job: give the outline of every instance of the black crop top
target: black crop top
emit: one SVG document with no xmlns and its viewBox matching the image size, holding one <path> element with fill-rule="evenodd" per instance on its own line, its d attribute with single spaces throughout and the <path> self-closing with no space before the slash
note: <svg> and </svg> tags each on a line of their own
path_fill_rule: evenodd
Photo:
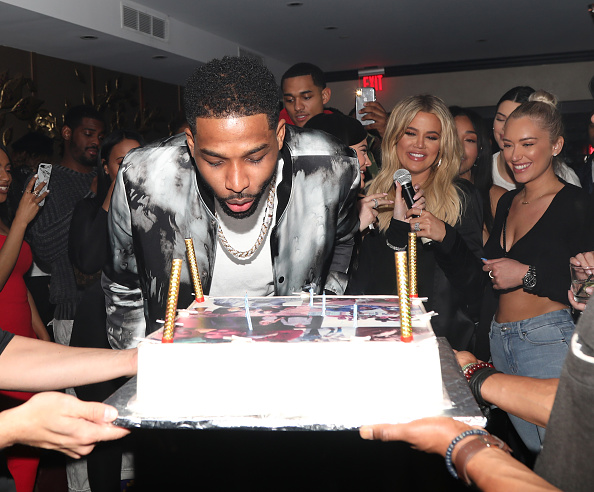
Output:
<svg viewBox="0 0 594 492">
<path fill-rule="evenodd" d="M 533 227 L 510 248 L 507 257 L 518 261 L 523 264 L 536 266 L 537 285 L 531 292 L 542 297 L 547 297 L 554 301 L 568 305 L 567 291 L 570 287 L 569 259 L 576 254 L 594 250 L 594 211 L 592 198 L 581 189 L 573 185 L 565 183 L 564 187 L 558 192 L 545 212 Z M 507 215 L 513 199 L 522 189 L 508 191 L 499 200 L 493 227 L 490 237 L 485 246 L 485 255 L 489 260 L 506 256 L 501 243 L 503 222 Z"/>
</svg>

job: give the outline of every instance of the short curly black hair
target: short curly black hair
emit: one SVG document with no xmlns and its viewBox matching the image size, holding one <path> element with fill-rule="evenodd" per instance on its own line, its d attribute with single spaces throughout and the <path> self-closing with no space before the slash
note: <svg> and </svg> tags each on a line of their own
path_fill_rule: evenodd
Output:
<svg viewBox="0 0 594 492">
<path fill-rule="evenodd" d="M 87 118 L 99 121 L 105 128 L 105 123 L 102 114 L 92 106 L 88 105 L 78 105 L 69 109 L 65 115 L 64 120 L 64 126 L 68 126 L 73 131 L 81 125 L 84 118 Z"/>
<path fill-rule="evenodd" d="M 252 116 L 259 114 L 266 114 L 270 129 L 275 129 L 278 123 L 279 111 L 279 90 L 273 74 L 263 65 L 248 57 L 232 57 L 226 56 L 221 59 L 215 59 L 196 69 L 186 83 L 184 99 L 185 111 L 192 133 L 196 134 L 196 118 L 222 118 Z"/>
<path fill-rule="evenodd" d="M 291 78 L 310 75 L 312 78 L 314 85 L 322 89 L 326 88 L 326 82 L 324 72 L 317 66 L 310 63 L 301 62 L 290 67 L 283 75 L 281 79 L 281 87 L 282 87 L 286 79 Z"/>
</svg>

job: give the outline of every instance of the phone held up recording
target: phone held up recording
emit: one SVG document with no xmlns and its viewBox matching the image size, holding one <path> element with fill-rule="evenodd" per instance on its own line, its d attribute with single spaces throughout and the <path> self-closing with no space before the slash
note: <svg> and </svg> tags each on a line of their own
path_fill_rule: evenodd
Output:
<svg viewBox="0 0 594 492">
<path fill-rule="evenodd" d="M 39 185 L 40 183 L 44 182 L 45 184 L 39 193 L 40 195 L 46 192 L 48 189 L 52 168 L 52 164 L 40 163 L 38 169 L 37 174 L 37 178 L 33 189 L 35 190 Z M 45 197 L 39 204 L 39 206 L 43 206 L 45 202 Z"/>
<path fill-rule="evenodd" d="M 366 115 L 358 112 L 365 107 L 365 102 L 371 102 L 376 100 L 375 91 L 374 87 L 364 87 L 362 88 L 357 88 L 356 93 L 356 99 L 355 103 L 356 108 L 355 112 L 357 120 L 361 122 L 363 125 L 367 125 L 374 124 L 376 120 L 361 120 Z"/>
</svg>

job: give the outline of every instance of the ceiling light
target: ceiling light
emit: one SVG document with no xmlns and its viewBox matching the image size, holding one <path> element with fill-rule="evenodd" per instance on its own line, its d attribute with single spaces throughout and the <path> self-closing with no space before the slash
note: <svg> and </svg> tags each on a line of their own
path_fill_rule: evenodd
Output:
<svg viewBox="0 0 594 492">
<path fill-rule="evenodd" d="M 167 59 L 166 58 L 168 57 L 165 55 L 156 55 L 152 56 L 152 59 L 157 60 Z"/>
<path fill-rule="evenodd" d="M 83 35 L 85 36 L 80 36 L 80 39 L 83 40 L 97 40 L 98 38 L 97 36 L 91 35 Z"/>
<path fill-rule="evenodd" d="M 336 30 L 339 28 L 335 26 L 326 26 L 322 29 L 327 30 Z"/>
<path fill-rule="evenodd" d="M 303 5 L 303 3 L 301 2 L 290 2 L 286 4 L 288 5 L 286 6 L 291 7 L 299 7 Z"/>
</svg>

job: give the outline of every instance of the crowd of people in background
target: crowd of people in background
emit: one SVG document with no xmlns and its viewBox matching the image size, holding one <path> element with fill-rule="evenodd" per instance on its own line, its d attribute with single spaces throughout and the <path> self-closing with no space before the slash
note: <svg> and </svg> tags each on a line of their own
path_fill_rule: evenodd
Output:
<svg viewBox="0 0 594 492">
<path fill-rule="evenodd" d="M 309 155 L 337 155 L 345 170 L 325 178 L 348 191 L 332 199 L 325 190 L 320 201 L 330 215 L 327 238 L 314 251 L 325 262 L 310 269 L 323 272 L 300 287 L 333 293 L 397 295 L 393 251 L 406 250 L 409 232 L 416 232 L 418 240 L 418 289 L 428 311 L 437 312 L 431 323 L 437 336 L 446 337 L 475 382 L 481 373 L 475 396 L 485 408 L 493 404 L 507 412 L 519 436 L 518 447 L 527 459 L 547 448 L 544 427 L 565 417 L 549 417 L 560 376 L 559 392 L 571 374 L 562 374 L 565 360 L 578 358 L 571 344 L 577 319 L 585 306 L 572 298 L 569 263 L 593 265 L 594 235 L 592 156 L 587 155 L 583 166 L 574 170 L 563 161 L 564 130 L 556 98 L 546 91 L 518 85 L 498 100 L 492 125 L 471 109 L 450 105 L 433 95 L 410 95 L 388 109 L 379 102 L 367 103 L 358 120 L 330 106 L 331 92 L 319 67 L 301 62 L 287 70 L 280 82 L 283 106 L 280 113 L 266 101 L 249 113 L 233 107 L 230 115 L 250 119 L 254 134 L 272 132 L 264 154 L 258 145 L 245 149 L 255 167 L 270 165 L 270 173 L 242 195 L 229 176 L 217 175 L 218 161 L 232 160 L 230 147 L 217 147 L 218 129 L 203 120 L 226 121 L 227 109 L 216 110 L 214 102 L 204 113 L 187 111 L 200 97 L 218 99 L 220 87 L 206 86 L 213 94 L 187 92 L 185 133 L 146 146 L 142 136 L 131 129 L 115 129 L 107 135 L 102 115 L 90 106 L 75 106 L 66 113 L 62 134 L 63 153 L 53 166 L 47 193 L 34 177 L 39 163 L 51 161 L 52 141 L 39 134 L 28 134 L 8 148 L 0 147 L 0 287 L 1 329 L 21 336 L 92 349 L 132 348 L 135 338 L 156 328 L 143 316 L 163 308 L 150 288 L 161 285 L 158 275 L 130 279 L 138 264 L 159 264 L 131 253 L 133 230 L 125 230 L 149 204 L 156 221 L 172 222 L 161 231 L 167 239 L 186 232 L 181 215 L 170 221 L 164 201 L 151 201 L 151 194 L 166 201 L 174 191 L 149 187 L 156 174 L 168 173 L 182 183 L 190 160 L 195 161 L 188 179 L 213 203 L 182 202 L 185 208 L 208 207 L 222 223 L 218 228 L 195 234 L 214 244 L 224 235 L 242 245 L 236 224 L 247 224 L 250 200 L 254 201 L 253 229 L 260 234 L 253 248 L 277 248 L 273 268 L 291 267 L 290 259 L 283 258 L 283 222 L 269 210 L 288 209 L 286 182 L 292 162 L 306 167 L 319 165 Z M 68 479 L 72 489 L 99 491 L 117 490 L 126 465 L 122 463 L 123 446 L 104 443 L 86 461 L 69 466 Z M 470 429 L 466 425 L 444 419 L 402 426 L 365 428 L 360 431 L 365 438 L 408 440 L 423 450 L 445 454 L 450 441 Z M 241 263 L 227 245 L 226 254 L 201 259 L 205 294 L 212 290 L 224 295 L 220 276 Z M 13 457 L 9 449 L 5 454 L 18 491 L 33 491 L 38 460 L 35 451 Z M 536 486 L 548 487 L 543 480 L 499 450 L 492 468 Z M 462 467 L 464 476 L 485 490 L 498 490 L 489 479 L 490 458 L 486 452 L 477 462 L 469 457 Z M 581 479 L 552 467 L 550 453 L 545 453 L 536 468 L 540 476 L 557 486 L 581 488 Z M 75 389 L 80 400 L 102 402 L 126 380 L 120 378 Z M 254 269 L 270 268 L 258 294 L 279 295 L 293 279 L 273 279 L 269 255 L 264 253 Z M 2 392 L 1 410 L 10 409 L 33 394 Z M 293 186 L 294 200 L 303 199 L 303 218 L 308 211 L 307 198 L 319 183 L 310 180 L 310 189 Z M 394 174 L 405 169 L 414 190 L 409 204 Z M 146 245 L 162 244 L 145 223 Z M 593 326 L 581 325 L 581 337 L 588 348 Z M 533 417 L 539 398 L 546 401 L 545 417 Z M 536 384 L 528 377 L 544 381 L 540 397 L 529 397 Z M 293 228 L 305 243 L 317 231 Z M 148 163 L 161 163 L 175 160 L 175 166 L 150 169 Z M 594 145 L 594 115 L 590 115 L 590 145 Z M 103 379 L 128 375 L 114 370 Z M 32 263 L 41 275 L 27 276 Z M 259 227 L 266 215 L 272 217 L 265 229 Z M 556 444 L 564 437 L 557 431 L 552 439 Z M 229 190 L 225 201 L 217 187 Z M 252 273 L 245 273 L 246 284 L 253 282 Z M 195 75 L 193 84 L 206 84 Z M 576 429 L 566 425 L 564 435 Z M 122 332 L 126 322 L 134 327 Z"/>
</svg>

